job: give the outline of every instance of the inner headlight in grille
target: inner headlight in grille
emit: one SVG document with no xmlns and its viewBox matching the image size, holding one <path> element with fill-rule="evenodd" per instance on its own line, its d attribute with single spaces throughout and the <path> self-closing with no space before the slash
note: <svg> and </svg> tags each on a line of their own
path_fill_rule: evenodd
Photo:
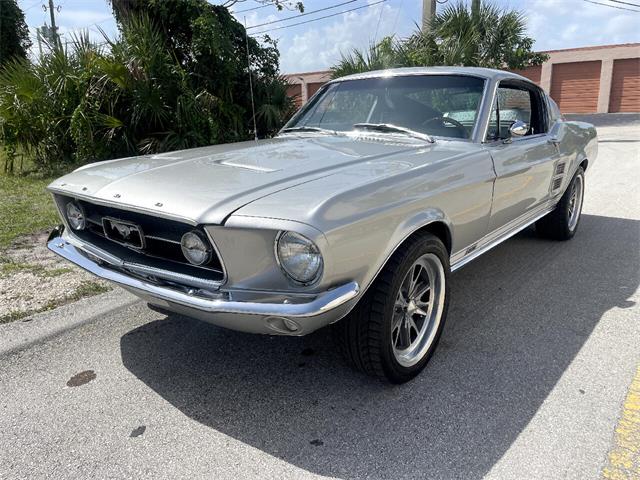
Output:
<svg viewBox="0 0 640 480">
<path fill-rule="evenodd" d="M 83 230 L 86 226 L 86 217 L 82 206 L 74 201 L 71 201 L 66 204 L 66 216 L 70 226 L 74 230 Z"/>
<path fill-rule="evenodd" d="M 310 284 L 318 278 L 321 272 L 323 264 L 323 258 L 318 248 L 312 241 L 301 235 L 294 232 L 282 232 L 276 240 L 277 244 L 276 247 L 277 257 L 281 267 L 288 276 L 295 281 L 304 284 Z"/>
<path fill-rule="evenodd" d="M 211 248 L 203 234 L 196 230 L 185 233 L 182 237 L 181 244 L 182 253 L 189 262 L 194 265 L 204 265 L 210 261 L 212 252 Z"/>
</svg>

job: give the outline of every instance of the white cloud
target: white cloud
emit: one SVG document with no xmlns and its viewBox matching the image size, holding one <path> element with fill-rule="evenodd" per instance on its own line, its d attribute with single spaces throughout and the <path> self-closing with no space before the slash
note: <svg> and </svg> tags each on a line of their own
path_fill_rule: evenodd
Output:
<svg viewBox="0 0 640 480">
<path fill-rule="evenodd" d="M 324 25 L 315 26 L 311 23 L 304 33 L 295 34 L 290 38 L 284 38 L 280 40 L 279 45 L 281 56 L 281 70 L 288 73 L 301 71 L 326 69 L 337 62 L 340 58 L 342 53 L 347 53 L 354 48 L 362 49 L 368 47 L 375 39 L 379 40 L 385 36 L 394 34 L 398 27 L 402 27 L 399 21 L 402 14 L 399 8 L 385 3 L 358 11 L 350 12 L 329 21 Z"/>
<path fill-rule="evenodd" d="M 547 50 L 606 44 L 636 42 L 640 41 L 640 14 L 594 4 L 577 0 L 569 0 L 560 2 L 556 0 L 532 0 L 527 2 L 524 12 L 528 21 L 528 34 L 536 39 L 535 48 L 539 50 Z"/>
</svg>

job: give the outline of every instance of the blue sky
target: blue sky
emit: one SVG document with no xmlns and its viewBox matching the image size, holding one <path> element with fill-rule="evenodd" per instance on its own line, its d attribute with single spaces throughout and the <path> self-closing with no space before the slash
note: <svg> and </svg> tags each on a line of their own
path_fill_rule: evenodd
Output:
<svg viewBox="0 0 640 480">
<path fill-rule="evenodd" d="M 305 16 L 299 19 L 250 29 L 249 32 L 258 32 L 352 9 L 362 7 L 357 10 L 318 21 L 271 31 L 270 35 L 279 40 L 282 73 L 287 73 L 327 69 L 340 58 L 340 54 L 354 48 L 366 47 L 371 41 L 393 34 L 401 37 L 409 34 L 421 20 L 422 0 L 388 0 L 375 4 L 378 0 L 351 0 L 348 4 L 313 15 Z M 505 8 L 518 8 L 525 14 L 530 35 L 536 39 L 535 49 L 540 50 L 558 49 L 605 44 L 640 42 L 640 7 L 635 9 L 637 13 L 619 8 L 634 8 L 612 0 L 593 0 L 607 5 L 597 5 L 586 0 L 492 0 Z M 118 33 L 107 0 L 55 0 L 54 4 L 60 8 L 56 16 L 63 38 L 74 31 L 88 29 L 93 38 L 101 38 L 99 27 L 112 36 Z M 249 27 L 293 16 L 298 12 L 286 10 L 279 12 L 273 7 L 266 7 L 235 14 L 242 23 L 245 17 Z M 33 34 L 37 26 L 49 23 L 49 13 L 41 9 L 46 0 L 19 0 Z M 343 3 L 347 0 L 303 0 L 307 12 Z M 252 0 L 247 0 L 237 4 L 232 10 L 250 9 L 259 5 Z M 639 5 L 640 0 L 625 0 Z"/>
</svg>

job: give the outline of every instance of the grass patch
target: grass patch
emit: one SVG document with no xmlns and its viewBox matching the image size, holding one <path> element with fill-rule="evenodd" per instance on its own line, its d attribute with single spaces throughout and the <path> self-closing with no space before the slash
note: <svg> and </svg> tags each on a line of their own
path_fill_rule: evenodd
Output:
<svg viewBox="0 0 640 480">
<path fill-rule="evenodd" d="M 92 296 L 107 292 L 111 290 L 111 287 L 92 281 L 86 281 L 81 284 L 71 297 L 67 298 L 68 301 L 75 301 L 88 296 Z"/>
<path fill-rule="evenodd" d="M 40 231 L 60 223 L 52 198 L 45 188 L 52 180 L 52 178 L 41 178 L 30 176 L 13 176 L 0 173 L 0 249 L 5 248 L 18 237 Z"/>
<path fill-rule="evenodd" d="M 0 278 L 7 277 L 13 274 L 21 272 L 28 272 L 44 278 L 56 277 L 73 271 L 71 268 L 63 267 L 48 269 L 41 265 L 32 264 L 21 262 L 16 262 L 10 259 L 0 256 Z"/>
<path fill-rule="evenodd" d="M 74 293 L 67 297 L 50 301 L 43 307 L 36 309 L 24 311 L 14 310 L 5 315 L 0 316 L 0 324 L 7 323 L 23 319 L 32 315 L 50 310 L 69 303 L 82 299 L 82 298 L 96 295 L 110 291 L 111 287 L 103 285 L 97 282 L 92 281 L 88 281 L 82 283 L 75 291 Z"/>
</svg>

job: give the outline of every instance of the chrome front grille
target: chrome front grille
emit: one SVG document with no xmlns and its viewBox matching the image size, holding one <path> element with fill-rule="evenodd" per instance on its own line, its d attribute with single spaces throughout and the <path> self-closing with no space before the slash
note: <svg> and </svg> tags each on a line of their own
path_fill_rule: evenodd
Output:
<svg viewBox="0 0 640 480">
<path fill-rule="evenodd" d="M 223 265 L 214 244 L 212 260 L 204 266 L 196 266 L 189 263 L 182 254 L 180 242 L 182 235 L 196 228 L 188 224 L 140 213 L 92 203 L 56 194 L 56 200 L 61 212 L 65 212 L 67 202 L 75 200 L 83 207 L 87 221 L 87 227 L 81 231 L 73 231 L 73 235 L 105 252 L 119 259 L 127 265 L 127 270 L 148 279 L 161 278 L 172 282 L 200 287 L 214 283 L 221 283 L 225 278 Z M 142 248 L 120 242 L 105 232 L 105 219 L 116 220 L 139 227 L 143 239 Z"/>
</svg>

